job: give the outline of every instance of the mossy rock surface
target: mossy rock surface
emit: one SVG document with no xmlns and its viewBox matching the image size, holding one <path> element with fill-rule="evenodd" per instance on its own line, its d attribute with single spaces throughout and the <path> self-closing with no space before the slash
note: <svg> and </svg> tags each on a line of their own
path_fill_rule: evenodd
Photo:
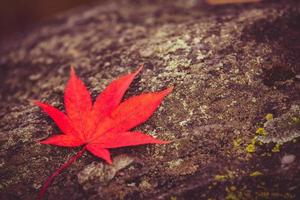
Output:
<svg viewBox="0 0 300 200">
<path fill-rule="evenodd" d="M 70 11 L 38 25 L 24 33 L 1 42 L 0 50 L 1 84 L 0 130 L 1 154 L 0 167 L 1 171 L 0 198 L 29 200 L 34 199 L 46 178 L 79 149 L 62 148 L 39 144 L 35 142 L 60 132 L 52 120 L 31 103 L 32 98 L 47 102 L 63 110 L 63 91 L 69 76 L 69 65 L 75 66 L 77 73 L 87 85 L 94 98 L 116 77 L 134 70 L 138 64 L 144 64 L 144 69 L 128 90 L 125 98 L 148 91 L 156 91 L 175 85 L 173 93 L 168 96 L 152 118 L 136 129 L 173 142 L 167 145 L 149 145 L 111 150 L 114 164 L 110 166 L 88 153 L 57 177 L 46 194 L 49 200 L 72 199 L 76 200 L 121 199 L 295 199 L 299 198 L 300 170 L 299 166 L 300 148 L 299 138 L 284 133 L 283 137 L 291 137 L 283 143 L 261 143 L 255 139 L 266 121 L 265 116 L 272 114 L 274 119 L 284 119 L 293 106 L 300 106 L 300 55 L 299 51 L 300 25 L 300 1 L 267 1 L 262 3 L 211 7 L 200 1 L 108 1 Z M 282 132 L 271 129 L 275 137 L 280 138 Z M 296 124 L 300 113 L 293 113 L 292 118 Z M 297 124 L 293 127 L 296 132 L 300 129 Z"/>
</svg>

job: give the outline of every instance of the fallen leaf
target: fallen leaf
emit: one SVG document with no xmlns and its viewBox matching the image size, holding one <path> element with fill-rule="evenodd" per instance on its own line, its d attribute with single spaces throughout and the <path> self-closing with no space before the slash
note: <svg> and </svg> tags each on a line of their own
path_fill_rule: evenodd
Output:
<svg viewBox="0 0 300 200">
<path fill-rule="evenodd" d="M 34 102 L 37 105 L 50 116 L 61 130 L 61 134 L 55 135 L 39 143 L 43 144 L 47 144 L 66 147 L 74 147 L 83 146 L 83 149 L 74 156 L 58 170 L 48 178 L 40 192 L 40 198 L 43 198 L 45 191 L 56 175 L 75 161 L 87 150 L 96 156 L 105 160 L 108 164 L 113 164 L 108 149 L 129 146 L 148 144 L 165 144 L 169 142 L 156 139 L 149 135 L 138 131 L 132 132 L 130 130 L 146 121 L 153 113 L 157 109 L 163 98 L 171 92 L 173 88 L 171 87 L 159 92 L 147 93 L 132 97 L 122 103 L 121 101 L 124 95 L 129 86 L 137 74 L 141 71 L 142 67 L 133 73 L 121 77 L 113 82 L 98 96 L 93 105 L 91 97 L 85 85 L 76 75 L 74 70 L 71 66 L 71 76 L 65 89 L 64 98 L 66 113 L 63 112 L 48 104 L 37 101 Z"/>
<path fill-rule="evenodd" d="M 237 4 L 246 3 L 250 3 L 259 2 L 263 0 L 206 0 L 208 4 L 214 5 L 229 4 Z"/>
</svg>

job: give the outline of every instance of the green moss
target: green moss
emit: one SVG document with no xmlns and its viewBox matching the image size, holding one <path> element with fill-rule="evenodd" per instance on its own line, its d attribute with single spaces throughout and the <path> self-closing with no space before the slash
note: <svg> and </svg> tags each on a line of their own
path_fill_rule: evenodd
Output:
<svg viewBox="0 0 300 200">
<path fill-rule="evenodd" d="M 278 143 L 276 143 L 276 145 L 272 148 L 272 152 L 275 153 L 280 152 L 280 147 L 282 146 Z"/>
<path fill-rule="evenodd" d="M 258 171 L 255 171 L 249 174 L 251 175 L 249 176 L 254 177 L 264 175 L 262 173 Z"/>
<path fill-rule="evenodd" d="M 238 148 L 241 144 L 242 143 L 242 139 L 240 138 L 238 138 L 233 141 L 233 146 L 236 148 Z"/>
<path fill-rule="evenodd" d="M 219 181 L 221 181 L 235 178 L 236 176 L 236 172 L 232 171 L 228 171 L 227 174 L 219 175 L 215 175 L 214 180 Z"/>
<path fill-rule="evenodd" d="M 255 144 L 251 143 L 250 145 L 249 143 L 245 149 L 248 153 L 254 153 L 256 150 Z"/>
<path fill-rule="evenodd" d="M 190 48 L 189 46 L 184 40 L 180 39 L 176 39 L 175 41 L 168 41 L 168 42 L 164 44 L 159 46 L 159 51 L 162 52 L 168 52 L 168 53 L 177 51 L 179 49 L 185 49 Z"/>
<path fill-rule="evenodd" d="M 191 60 L 184 58 L 176 57 L 172 57 L 172 60 L 171 58 L 168 62 L 167 60 L 167 65 L 166 69 L 169 70 L 174 70 L 179 66 L 189 66 L 191 62 Z"/>
<path fill-rule="evenodd" d="M 234 193 L 230 192 L 226 195 L 225 199 L 228 200 L 238 200 L 239 199 Z"/>
<path fill-rule="evenodd" d="M 181 159 L 176 159 L 178 160 L 173 160 L 169 162 L 168 163 L 169 168 L 172 169 L 173 169 L 179 166 L 183 163 L 183 160 Z"/>
<path fill-rule="evenodd" d="M 268 121 L 273 119 L 273 114 L 269 113 L 265 116 L 266 121 L 267 120 Z"/>
<path fill-rule="evenodd" d="M 169 54 L 174 53 L 178 50 L 181 49 L 188 52 L 191 48 L 185 41 L 179 37 L 170 39 L 171 40 L 165 41 L 166 40 L 161 38 L 161 34 L 155 34 L 151 39 L 147 40 L 148 41 L 142 45 L 146 47 L 140 49 L 139 52 L 141 56 L 145 57 L 149 57 L 154 55 L 162 58 Z"/>
<path fill-rule="evenodd" d="M 256 134 L 264 136 L 266 135 L 266 132 L 264 128 L 260 127 L 256 130 Z"/>
<path fill-rule="evenodd" d="M 218 181 L 222 181 L 227 179 L 227 175 L 215 175 L 214 180 Z"/>
</svg>

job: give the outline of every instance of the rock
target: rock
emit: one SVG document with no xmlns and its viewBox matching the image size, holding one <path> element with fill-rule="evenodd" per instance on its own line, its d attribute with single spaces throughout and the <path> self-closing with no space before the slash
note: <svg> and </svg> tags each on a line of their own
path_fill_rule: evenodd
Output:
<svg viewBox="0 0 300 200">
<path fill-rule="evenodd" d="M 102 183 L 106 184 L 115 177 L 116 173 L 129 165 L 133 162 L 133 158 L 131 158 L 125 155 L 118 155 L 120 156 L 116 156 L 113 160 L 113 164 L 111 165 L 106 165 L 102 163 L 97 162 L 93 162 L 85 167 L 82 171 L 78 173 L 77 178 L 78 176 L 78 182 L 82 185 L 84 190 L 88 190 L 96 185 L 100 186 Z"/>
<path fill-rule="evenodd" d="M 273 151 L 275 143 L 259 144 L 255 131 L 265 123 L 265 117 L 269 112 L 277 119 L 290 111 L 291 105 L 300 105 L 300 82 L 295 78 L 300 72 L 299 38 L 300 34 L 300 2 L 293 0 L 282 0 L 240 5 L 210 6 L 200 1 L 186 4 L 184 0 L 160 1 L 111 0 L 72 10 L 35 26 L 30 30 L 0 42 L 0 81 L 0 116 L 1 170 L 0 197 L 29 200 L 34 199 L 46 178 L 79 149 L 62 148 L 39 144 L 35 142 L 59 132 L 54 122 L 31 103 L 32 98 L 46 101 L 63 110 L 63 91 L 69 75 L 69 67 L 73 64 L 94 97 L 116 77 L 134 70 L 138 64 L 144 63 L 144 69 L 131 86 L 125 98 L 149 91 L 156 91 L 173 85 L 176 89 L 166 99 L 151 119 L 136 129 L 172 142 L 166 145 L 150 145 L 112 150 L 112 158 L 125 154 L 129 157 L 119 161 L 117 166 L 108 166 L 99 159 L 87 153 L 57 177 L 46 194 L 49 200 L 71 199 L 75 200 L 124 199 L 221 199 L 236 197 L 243 199 L 296 199 L 299 189 L 300 170 L 297 158 L 286 170 L 281 170 L 281 159 L 284 155 L 291 154 L 299 157 L 300 147 L 299 136 L 283 143 L 278 151 Z M 248 152 L 244 149 L 250 144 L 256 147 L 254 152 Z M 260 176 L 249 176 L 254 172 L 261 172 Z"/>
</svg>

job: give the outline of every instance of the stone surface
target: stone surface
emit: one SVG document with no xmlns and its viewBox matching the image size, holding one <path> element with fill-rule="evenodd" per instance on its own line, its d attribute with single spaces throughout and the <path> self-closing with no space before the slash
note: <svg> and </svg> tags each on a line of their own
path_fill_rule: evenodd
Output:
<svg viewBox="0 0 300 200">
<path fill-rule="evenodd" d="M 197 0 L 155 1 L 109 1 L 71 11 L 38 25 L 33 29 L 1 42 L 0 48 L 1 86 L 0 128 L 1 156 L 0 164 L 1 174 L 0 190 L 2 199 L 33 199 L 46 178 L 78 150 L 37 144 L 37 141 L 59 132 L 53 121 L 31 103 L 31 99 L 38 99 L 63 109 L 63 90 L 69 75 L 69 66 L 73 64 L 94 97 L 112 80 L 135 69 L 137 65 L 143 63 L 145 68 L 126 94 L 126 98 L 144 91 L 155 91 L 174 85 L 175 89 L 149 121 L 136 129 L 173 142 L 167 145 L 150 145 L 112 150 L 112 156 L 119 158 L 120 166 L 110 171 L 101 160 L 87 153 L 73 165 L 57 177 L 47 192 L 47 199 L 71 199 L 77 200 L 122 199 L 294 199 L 299 198 L 300 169 L 299 164 L 300 148 L 299 137 L 279 144 L 272 143 L 264 144 L 256 141 L 266 121 L 265 116 L 270 114 L 279 119 L 293 107 L 300 104 L 300 82 L 297 77 L 300 73 L 299 39 L 300 35 L 300 5 L 298 1 L 268 1 L 256 4 L 230 5 L 211 7 Z M 294 155 L 294 161 L 282 167 L 282 158 L 287 155 Z M 300 116 L 296 115 L 294 129 L 299 131 L 298 120 Z"/>
</svg>

